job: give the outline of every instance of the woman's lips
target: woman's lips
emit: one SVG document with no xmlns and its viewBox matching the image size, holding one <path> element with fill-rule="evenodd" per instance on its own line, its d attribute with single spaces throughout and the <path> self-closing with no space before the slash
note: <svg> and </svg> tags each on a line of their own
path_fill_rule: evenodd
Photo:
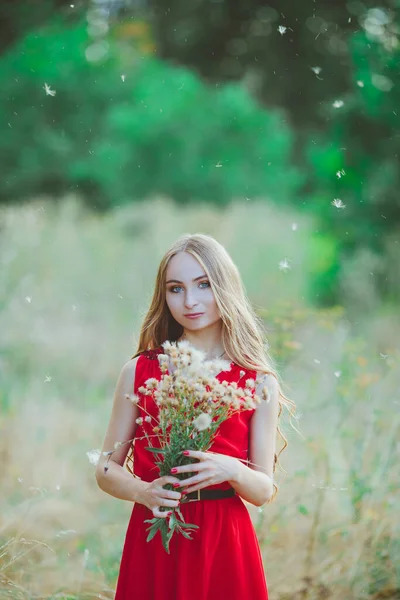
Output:
<svg viewBox="0 0 400 600">
<path fill-rule="evenodd" d="M 205 313 L 199 313 L 195 314 L 191 314 L 183 315 L 187 318 L 191 319 L 198 318 L 204 314 Z"/>
</svg>

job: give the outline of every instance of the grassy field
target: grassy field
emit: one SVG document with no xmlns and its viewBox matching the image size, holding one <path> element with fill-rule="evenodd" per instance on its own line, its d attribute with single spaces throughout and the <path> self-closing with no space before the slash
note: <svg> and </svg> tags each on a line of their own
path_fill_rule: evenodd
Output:
<svg viewBox="0 0 400 600">
<path fill-rule="evenodd" d="M 261 509 L 248 505 L 261 545 L 271 600 L 354 599 L 400 598 L 400 555 L 398 482 L 400 379 L 400 322 L 393 308 L 379 305 L 364 315 L 346 294 L 342 305 L 319 311 L 312 306 L 308 283 L 318 261 L 312 242 L 312 221 L 264 203 L 235 203 L 224 213 L 208 205 L 178 209 L 163 197 L 101 216 L 86 212 L 73 196 L 55 205 L 39 198 L 27 206 L 1 209 L 0 364 L 0 451 L 3 465 L 0 474 L 0 598 L 112 598 L 122 546 L 131 506 L 99 491 L 87 452 L 100 448 L 109 416 L 115 383 L 123 363 L 135 352 L 140 324 L 151 297 L 158 262 L 170 243 L 183 233 L 208 232 L 225 245 L 239 267 L 251 300 L 265 320 L 271 349 L 286 382 L 285 393 L 297 403 L 303 440 L 283 418 L 282 426 L 290 445 L 280 457 L 284 469 L 277 472 L 279 493 L 275 501 Z M 287 257 L 292 267 L 284 272 L 278 264 Z"/>
</svg>

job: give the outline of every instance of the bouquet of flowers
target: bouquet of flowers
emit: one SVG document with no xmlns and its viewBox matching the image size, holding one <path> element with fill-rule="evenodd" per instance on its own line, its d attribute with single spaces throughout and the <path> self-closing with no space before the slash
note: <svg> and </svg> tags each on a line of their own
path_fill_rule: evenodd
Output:
<svg viewBox="0 0 400 600">
<path fill-rule="evenodd" d="M 145 395 L 152 396 L 158 407 L 158 424 L 152 429 L 159 441 L 159 447 L 153 447 L 152 436 L 145 435 L 150 445 L 145 449 L 159 456 L 161 460 L 155 463 L 159 469 L 160 476 L 169 475 L 171 468 L 181 465 L 192 464 L 198 460 L 181 454 L 184 449 L 206 451 L 210 448 L 221 423 L 237 412 L 253 408 L 262 400 L 252 391 L 257 380 L 247 379 L 245 386 L 240 388 L 236 382 L 218 381 L 216 374 L 229 370 L 231 363 L 218 359 L 206 360 L 203 352 L 192 347 L 188 341 L 184 340 L 176 343 L 167 341 L 163 345 L 164 353 L 158 355 L 162 379 L 150 378 L 138 391 Z M 155 518 L 144 521 L 150 524 L 148 537 L 146 541 L 150 541 L 160 529 L 164 548 L 169 553 L 169 543 L 175 531 L 192 540 L 189 530 L 198 529 L 197 525 L 185 523 L 180 507 L 173 508 L 161 507 L 161 511 L 173 511 L 168 520 L 164 518 Z M 179 479 L 185 479 L 191 477 L 193 473 L 181 473 Z M 165 484 L 165 489 L 174 489 L 172 484 Z M 241 370 L 241 377 L 246 374 Z M 133 401 L 138 401 L 136 396 Z"/>
</svg>

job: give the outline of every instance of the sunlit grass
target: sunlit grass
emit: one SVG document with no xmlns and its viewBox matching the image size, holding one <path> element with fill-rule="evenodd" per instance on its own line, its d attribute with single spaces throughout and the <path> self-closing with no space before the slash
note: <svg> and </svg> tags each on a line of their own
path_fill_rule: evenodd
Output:
<svg viewBox="0 0 400 600">
<path fill-rule="evenodd" d="M 385 306 L 366 320 L 362 314 L 350 322 L 343 306 L 318 311 L 307 305 L 307 267 L 312 255 L 309 244 L 312 223 L 261 203 L 237 203 L 223 213 L 209 206 L 178 209 L 165 199 L 125 208 L 101 217 L 86 213 L 73 197 L 57 206 L 40 200 L 24 207 L 1 210 L 0 363 L 1 378 L 0 567 L 0 598 L 112 598 L 131 505 L 105 495 L 97 487 L 87 451 L 100 447 L 108 420 L 115 382 L 121 366 L 135 350 L 140 323 L 151 296 L 157 265 L 166 247 L 182 233 L 201 231 L 215 235 L 227 248 L 238 265 L 251 298 L 265 321 L 272 352 L 286 382 L 285 393 L 297 402 L 304 441 L 283 420 L 283 428 L 290 445 L 279 459 L 286 472 L 277 471 L 279 491 L 276 501 L 260 510 L 248 504 L 260 540 L 271 598 L 283 600 L 322 598 L 394 598 L 400 584 L 395 566 L 400 560 L 396 463 L 399 449 L 399 322 Z M 292 268 L 282 271 L 278 263 L 287 258 Z"/>
</svg>

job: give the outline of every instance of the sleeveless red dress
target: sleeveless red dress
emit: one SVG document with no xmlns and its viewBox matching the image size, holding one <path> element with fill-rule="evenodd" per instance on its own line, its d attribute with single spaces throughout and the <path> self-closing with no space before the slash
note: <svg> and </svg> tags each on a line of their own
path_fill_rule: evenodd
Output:
<svg viewBox="0 0 400 600">
<path fill-rule="evenodd" d="M 115 600 L 220 600 L 225 597 L 231 600 L 269 600 L 261 553 L 254 527 L 247 509 L 239 494 L 229 498 L 196 501 L 181 504 L 180 509 L 186 522 L 196 524 L 200 528 L 191 532 L 192 539 L 187 539 L 179 534 L 174 534 L 170 542 L 170 555 L 162 546 L 160 531 L 150 542 L 146 542 L 149 524 L 143 522 L 154 517 L 152 511 L 142 504 L 134 504 L 124 543 L 116 592 Z M 249 424 L 255 408 L 234 414 L 220 425 L 217 435 L 209 451 L 244 459 L 248 458 Z M 140 416 L 145 417 L 148 413 L 157 417 L 158 409 L 151 397 L 138 393 L 138 389 L 149 377 L 162 378 L 157 357 L 163 348 L 142 353 L 137 361 L 134 391 L 139 397 Z M 158 467 L 154 465 L 154 455 L 145 449 L 149 442 L 145 439 L 134 439 L 134 474 L 149 482 L 159 477 Z M 231 362 L 230 370 L 217 375 L 218 380 L 235 381 L 243 387 L 247 378 L 255 378 L 256 373 Z M 154 425 L 143 420 L 143 425 L 137 427 L 135 438 L 144 438 L 144 427 L 149 435 L 154 434 L 151 429 Z M 228 482 L 207 487 L 207 489 L 225 489 L 231 487 Z M 152 437 L 154 447 L 158 439 Z M 241 378 L 240 371 L 246 374 Z"/>
</svg>

